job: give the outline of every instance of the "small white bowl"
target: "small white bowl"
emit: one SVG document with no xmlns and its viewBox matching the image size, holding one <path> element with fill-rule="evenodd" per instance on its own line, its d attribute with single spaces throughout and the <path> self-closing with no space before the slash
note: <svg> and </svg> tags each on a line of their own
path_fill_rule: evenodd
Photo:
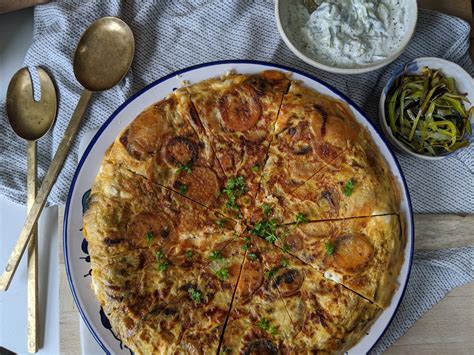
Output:
<svg viewBox="0 0 474 355">
<path fill-rule="evenodd" d="M 289 29 L 290 25 L 288 19 L 291 8 L 296 2 L 301 0 L 275 0 L 275 17 L 278 30 L 284 42 L 293 53 L 302 60 L 315 67 L 330 72 L 344 74 L 357 74 L 372 71 L 380 68 L 390 63 L 400 56 L 408 44 L 413 35 L 416 26 L 418 9 L 416 0 L 404 0 L 409 11 L 407 11 L 407 26 L 405 34 L 401 41 L 397 50 L 386 59 L 378 61 L 365 65 L 355 65 L 352 67 L 344 67 L 332 66 L 325 64 L 309 53 L 306 53 L 304 49 L 299 47 L 295 41 L 291 37 Z"/>
<path fill-rule="evenodd" d="M 389 125 L 388 125 L 385 113 L 385 106 L 386 96 L 391 87 L 396 79 L 402 74 L 405 69 L 407 73 L 420 73 L 422 68 L 426 66 L 432 69 L 440 69 L 445 76 L 454 78 L 457 90 L 461 93 L 467 93 L 467 97 L 471 104 L 464 103 L 466 108 L 474 104 L 474 79 L 465 70 L 455 63 L 440 58 L 430 57 L 424 57 L 413 60 L 404 66 L 389 79 L 381 94 L 379 102 L 379 119 L 382 131 L 392 145 L 398 152 L 427 160 L 441 160 L 465 148 L 458 149 L 457 151 L 437 156 L 431 156 L 419 154 L 414 152 L 408 147 L 395 138 Z"/>
</svg>

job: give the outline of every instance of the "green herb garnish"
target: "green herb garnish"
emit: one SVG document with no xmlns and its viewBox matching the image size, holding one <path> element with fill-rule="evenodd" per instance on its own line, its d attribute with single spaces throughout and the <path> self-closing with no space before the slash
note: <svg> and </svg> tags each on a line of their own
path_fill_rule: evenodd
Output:
<svg viewBox="0 0 474 355">
<path fill-rule="evenodd" d="M 226 224 L 227 220 L 226 218 L 222 218 L 218 220 L 217 219 L 216 223 L 220 228 L 224 228 L 225 226 L 225 222 Z"/>
<path fill-rule="evenodd" d="M 268 204 L 263 204 L 262 207 L 263 214 L 268 217 L 272 212 L 272 206 L 271 206 Z"/>
<path fill-rule="evenodd" d="M 219 280 L 224 281 L 226 281 L 229 277 L 229 272 L 227 268 L 223 267 L 221 268 L 215 272 L 215 274 Z"/>
<path fill-rule="evenodd" d="M 289 253 L 291 249 L 289 245 L 286 243 L 282 246 L 282 251 L 286 253 Z"/>
<path fill-rule="evenodd" d="M 182 196 L 183 195 L 187 194 L 188 190 L 188 186 L 185 184 L 180 184 L 178 190 L 179 188 L 179 192 Z"/>
<path fill-rule="evenodd" d="M 248 256 L 250 260 L 255 261 L 258 259 L 257 255 L 254 253 L 249 253 Z"/>
<path fill-rule="evenodd" d="M 256 223 L 251 231 L 252 234 L 263 238 L 268 242 L 272 244 L 274 244 L 278 238 L 276 233 L 277 227 L 277 225 L 275 220 L 268 220 L 264 219 Z"/>
<path fill-rule="evenodd" d="M 147 232 L 146 237 L 146 238 L 148 246 L 150 246 L 152 242 L 153 238 L 153 233 L 154 232 L 151 231 Z"/>
<path fill-rule="evenodd" d="M 270 325 L 269 320 L 263 317 L 262 317 L 257 324 L 263 330 L 267 332 L 272 335 L 276 335 L 277 334 L 277 330 L 275 326 Z"/>
<path fill-rule="evenodd" d="M 228 199 L 226 203 L 226 207 L 231 210 L 238 211 L 241 209 L 237 204 L 236 199 L 241 196 L 244 195 L 247 190 L 245 179 L 241 175 L 236 177 L 230 178 L 228 179 L 224 188 L 221 192 L 225 193 Z"/>
<path fill-rule="evenodd" d="M 210 260 L 213 261 L 220 260 L 224 259 L 224 257 L 221 253 L 220 251 L 212 251 L 209 257 Z"/>
<path fill-rule="evenodd" d="M 244 244 L 242 246 L 242 250 L 246 250 L 245 251 L 249 249 L 251 241 L 251 238 L 249 237 L 245 237 L 244 240 Z"/>
<path fill-rule="evenodd" d="M 194 254 L 192 250 L 187 250 L 186 253 L 186 258 L 189 260 L 191 260 Z"/>
<path fill-rule="evenodd" d="M 328 242 L 329 243 L 325 243 L 325 247 L 326 253 L 330 256 L 332 256 L 334 253 L 334 245 Z"/>
<path fill-rule="evenodd" d="M 289 265 L 289 264 L 288 260 L 284 259 L 281 261 L 281 265 L 284 267 L 288 267 Z"/>
<path fill-rule="evenodd" d="M 353 179 L 351 179 L 347 181 L 344 188 L 344 195 L 348 197 L 352 194 L 354 187 L 354 183 Z"/>
<path fill-rule="evenodd" d="M 165 256 L 163 252 L 161 251 L 157 251 L 155 254 L 155 256 L 157 264 L 157 269 L 161 272 L 165 271 L 170 265 L 171 264 L 167 261 Z"/>
<path fill-rule="evenodd" d="M 193 288 L 194 287 L 190 287 L 188 290 L 188 291 L 190 295 L 192 300 L 197 304 L 199 304 L 201 301 L 202 295 L 201 291 L 198 290 Z"/>
<path fill-rule="evenodd" d="M 278 268 L 273 268 L 271 269 L 266 272 L 266 276 L 270 279 L 274 277 Z"/>
<path fill-rule="evenodd" d="M 259 166 L 257 165 L 255 165 L 251 167 L 251 171 L 255 173 L 259 171 Z"/>
<path fill-rule="evenodd" d="M 180 164 L 178 168 L 178 172 L 182 172 L 184 171 L 191 175 L 192 171 L 192 167 L 191 162 L 186 163 L 188 164 Z"/>
<path fill-rule="evenodd" d="M 306 223 L 308 222 L 308 218 L 306 214 L 300 213 L 298 213 L 295 218 L 295 221 L 297 225 L 298 225 L 302 223 Z"/>
</svg>

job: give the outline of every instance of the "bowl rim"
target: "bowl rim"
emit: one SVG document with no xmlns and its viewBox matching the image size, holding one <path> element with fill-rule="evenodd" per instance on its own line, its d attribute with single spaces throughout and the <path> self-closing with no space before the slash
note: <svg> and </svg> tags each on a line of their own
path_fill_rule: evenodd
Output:
<svg viewBox="0 0 474 355">
<path fill-rule="evenodd" d="M 399 49 L 385 59 L 363 67 L 347 68 L 332 66 L 317 61 L 299 50 L 292 42 L 287 35 L 280 17 L 280 4 L 282 0 L 275 0 L 275 16 L 277 28 L 280 36 L 292 53 L 305 62 L 319 69 L 338 74 L 361 74 L 379 69 L 391 63 L 401 55 L 414 35 L 418 17 L 418 5 L 416 0 L 405 0 L 407 1 L 411 1 L 414 6 L 413 12 L 415 12 L 413 17 L 415 20 L 408 23 L 407 31 L 402 39 Z"/>
<path fill-rule="evenodd" d="M 397 150 L 417 158 L 430 161 L 438 161 L 452 156 L 463 150 L 465 147 L 461 148 L 457 150 L 443 155 L 431 156 L 421 154 L 414 152 L 397 139 L 393 134 L 393 133 L 387 122 L 385 112 L 385 104 L 388 92 L 394 82 L 404 71 L 406 67 L 413 63 L 438 62 L 441 70 L 447 65 L 454 66 L 460 75 L 471 79 L 472 85 L 474 91 L 474 78 L 457 63 L 442 58 L 434 57 L 420 57 L 409 61 L 403 65 L 393 74 L 389 78 L 383 88 L 379 100 L 379 120 L 381 128 L 391 145 Z M 421 64 L 425 66 L 429 64 Z"/>
</svg>

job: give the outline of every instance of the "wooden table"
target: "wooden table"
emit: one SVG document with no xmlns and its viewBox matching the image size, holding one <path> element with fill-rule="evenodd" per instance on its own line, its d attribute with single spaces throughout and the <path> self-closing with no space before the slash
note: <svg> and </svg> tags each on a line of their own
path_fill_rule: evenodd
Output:
<svg viewBox="0 0 474 355">
<path fill-rule="evenodd" d="M 423 316 L 394 344 L 389 349 L 385 354 L 412 354 L 416 355 L 427 354 L 474 354 L 474 283 L 469 284 L 452 290 L 446 297 Z M 459 216 L 455 215 L 415 215 L 415 250 L 428 250 L 474 245 L 474 215 Z M 61 302 L 60 313 L 60 348 L 62 354 L 81 354 L 81 348 L 79 334 L 79 315 L 71 294 L 66 278 L 62 248 L 61 244 L 59 248 L 60 268 L 60 298 Z M 470 0 L 417 0 L 421 7 L 428 8 L 460 17 L 472 24 L 472 6 Z M 474 31 L 471 31 L 471 57 L 474 57 Z M 60 209 L 59 217 L 60 235 L 62 235 L 62 220 L 63 216 Z"/>
</svg>

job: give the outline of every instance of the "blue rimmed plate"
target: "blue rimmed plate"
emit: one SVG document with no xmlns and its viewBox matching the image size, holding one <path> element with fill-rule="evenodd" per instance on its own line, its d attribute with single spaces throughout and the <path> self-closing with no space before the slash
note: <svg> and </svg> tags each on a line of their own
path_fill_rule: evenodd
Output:
<svg viewBox="0 0 474 355">
<path fill-rule="evenodd" d="M 220 76 L 230 70 L 247 74 L 257 73 L 264 70 L 277 69 L 292 73 L 292 78 L 303 81 L 306 85 L 320 92 L 347 102 L 357 120 L 368 130 L 379 149 L 386 159 L 393 174 L 396 178 L 402 196 L 400 209 L 402 218 L 405 222 L 405 232 L 407 236 L 407 243 L 405 251 L 405 260 L 398 279 L 399 287 L 394 295 L 390 306 L 380 315 L 366 335 L 350 350 L 349 354 L 367 353 L 383 334 L 397 311 L 406 287 L 411 267 L 414 241 L 413 216 L 410 199 L 406 183 L 398 162 L 379 132 L 356 105 L 342 94 L 325 83 L 300 71 L 270 63 L 250 61 L 226 61 L 202 64 L 170 74 L 154 82 L 124 102 L 100 128 L 86 149 L 79 163 L 71 185 L 66 205 L 63 236 L 64 240 L 64 255 L 67 274 L 72 293 L 82 318 L 94 337 L 106 353 L 125 354 L 130 353 L 114 334 L 91 288 L 90 263 L 86 242 L 82 233 L 82 220 L 83 212 L 87 207 L 88 194 L 98 171 L 106 150 L 112 143 L 117 135 L 142 111 L 150 105 L 162 99 L 185 81 L 192 84 L 213 77 Z"/>
</svg>

